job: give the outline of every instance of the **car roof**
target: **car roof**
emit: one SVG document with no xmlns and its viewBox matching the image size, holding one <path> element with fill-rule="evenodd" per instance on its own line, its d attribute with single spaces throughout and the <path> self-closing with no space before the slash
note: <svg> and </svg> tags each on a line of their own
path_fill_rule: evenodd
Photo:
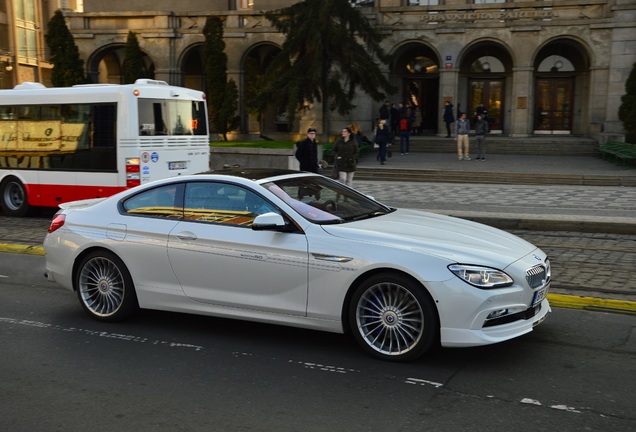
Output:
<svg viewBox="0 0 636 432">
<path fill-rule="evenodd" d="M 221 169 L 208 171 L 199 173 L 197 174 L 210 174 L 234 176 L 257 181 L 266 178 L 281 176 L 286 175 L 303 173 L 300 171 L 275 168 L 250 168 L 230 167 Z"/>
</svg>

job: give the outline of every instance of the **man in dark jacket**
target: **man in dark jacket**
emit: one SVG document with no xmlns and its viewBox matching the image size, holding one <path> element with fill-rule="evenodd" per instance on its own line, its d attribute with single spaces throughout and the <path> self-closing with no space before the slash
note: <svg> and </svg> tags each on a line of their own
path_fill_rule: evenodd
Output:
<svg viewBox="0 0 636 432">
<path fill-rule="evenodd" d="M 446 137 L 449 138 L 451 137 L 451 124 L 455 122 L 455 118 L 453 112 L 453 106 L 449 101 L 445 101 L 444 103 L 445 107 L 443 117 L 443 119 L 446 125 L 447 134 Z"/>
<path fill-rule="evenodd" d="M 316 129 L 312 127 L 308 129 L 306 139 L 296 143 L 296 150 L 295 155 L 300 165 L 299 170 L 317 173 L 319 169 L 318 160 L 318 155 L 316 139 Z"/>
</svg>

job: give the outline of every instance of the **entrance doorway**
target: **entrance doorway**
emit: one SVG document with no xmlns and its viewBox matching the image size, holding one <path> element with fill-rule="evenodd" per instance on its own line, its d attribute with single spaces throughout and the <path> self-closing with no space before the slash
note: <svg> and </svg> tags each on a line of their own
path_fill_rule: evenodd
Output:
<svg viewBox="0 0 636 432">
<path fill-rule="evenodd" d="M 535 133 L 562 133 L 569 134 L 572 130 L 572 113 L 574 81 L 574 77 L 560 77 L 556 78 L 543 78 L 537 79 L 536 90 L 536 102 Z"/>
<path fill-rule="evenodd" d="M 483 102 L 486 110 L 486 116 L 491 133 L 502 133 L 503 129 L 503 117 L 504 109 L 503 105 L 504 97 L 504 79 L 499 78 L 495 79 L 470 79 L 470 92 L 469 107 L 466 115 L 471 119 L 471 123 L 474 122 L 474 116 L 478 106 Z"/>
<path fill-rule="evenodd" d="M 412 79 L 407 77 L 404 81 L 404 100 L 414 106 L 418 106 L 422 115 L 422 120 L 420 134 L 435 134 L 437 131 L 439 95 L 439 77 L 429 77 L 431 78 Z"/>
</svg>

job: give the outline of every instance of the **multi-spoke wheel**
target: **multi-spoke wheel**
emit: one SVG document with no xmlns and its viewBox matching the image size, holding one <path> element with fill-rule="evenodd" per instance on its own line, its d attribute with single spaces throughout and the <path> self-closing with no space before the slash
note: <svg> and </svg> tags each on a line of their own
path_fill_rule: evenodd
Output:
<svg viewBox="0 0 636 432">
<path fill-rule="evenodd" d="M 29 209 L 26 190 L 21 181 L 14 177 L 6 177 L 0 185 L 0 204 L 5 214 L 12 216 L 22 216 L 26 214 Z"/>
<path fill-rule="evenodd" d="M 439 328 L 437 314 L 431 299 L 422 286 L 404 276 L 386 273 L 373 276 L 358 287 L 352 298 L 349 311 L 350 327 L 355 338 L 366 351 L 381 359 L 395 361 L 411 361 L 426 352 L 437 339 Z"/>
<path fill-rule="evenodd" d="M 128 317 L 137 310 L 138 306 L 136 295 L 131 276 L 123 262 L 111 252 L 100 250 L 91 253 L 84 258 L 78 267 L 76 275 L 76 287 L 79 299 L 84 309 L 97 319 L 103 321 L 119 321 Z"/>
</svg>

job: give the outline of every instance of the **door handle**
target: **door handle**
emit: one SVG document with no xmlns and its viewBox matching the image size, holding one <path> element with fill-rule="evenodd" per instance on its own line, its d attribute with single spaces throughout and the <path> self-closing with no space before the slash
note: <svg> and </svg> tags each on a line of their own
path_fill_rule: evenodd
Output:
<svg viewBox="0 0 636 432">
<path fill-rule="evenodd" d="M 186 241 L 192 241 L 197 240 L 197 236 L 194 233 L 190 232 L 183 232 L 176 234 L 176 236 L 179 240 Z"/>
</svg>

